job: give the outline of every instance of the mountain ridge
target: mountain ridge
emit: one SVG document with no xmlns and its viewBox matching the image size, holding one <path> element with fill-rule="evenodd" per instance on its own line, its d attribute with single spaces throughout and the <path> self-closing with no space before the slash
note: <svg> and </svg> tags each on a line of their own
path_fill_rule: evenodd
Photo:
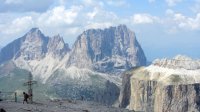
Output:
<svg viewBox="0 0 200 112">
<path fill-rule="evenodd" d="M 56 45 L 60 42 L 59 41 L 57 42 L 53 41 L 55 36 L 51 38 L 47 36 L 44 35 L 39 29 L 40 28 L 32 28 L 30 31 L 23 36 L 13 41 L 1 49 L 0 54 L 0 63 L 2 63 L 12 59 L 16 59 L 21 56 L 24 56 L 25 60 L 31 60 L 44 58 L 46 54 L 48 51 L 48 47 L 52 45 L 51 43 L 54 43 L 52 44 Z M 68 45 L 66 42 L 65 44 L 62 38 L 60 41 L 63 45 L 64 46 L 62 46 L 64 50 L 63 52 L 65 52 L 69 51 Z M 52 48 L 53 50 L 57 50 L 58 49 Z M 49 46 L 47 45 L 50 44 Z"/>
<path fill-rule="evenodd" d="M 147 64 L 146 63 L 146 58 L 144 53 L 141 47 L 137 41 L 135 34 L 124 25 L 119 25 L 121 26 L 112 27 L 101 30 L 99 29 L 90 29 L 85 31 L 78 36 L 76 41 L 71 49 L 69 48 L 68 44 L 64 42 L 63 38 L 59 34 L 52 37 L 45 36 L 38 28 L 33 28 L 27 33 L 22 37 L 15 40 L 3 48 L 0 54 L 0 63 L 2 66 L 10 61 L 19 69 L 23 69 L 29 71 L 33 74 L 33 78 L 49 88 L 49 93 L 53 93 L 54 97 L 58 96 L 62 98 L 67 98 L 78 99 L 82 96 L 86 98 L 87 100 L 91 100 L 111 105 L 116 102 L 119 95 L 121 80 L 119 76 L 123 72 L 133 67 Z"/>
<path fill-rule="evenodd" d="M 0 53 L 0 63 L 13 59 L 13 61 L 17 60 L 20 56 L 24 60 L 39 60 L 43 59 L 49 55 L 50 55 L 54 58 L 58 58 L 60 61 L 64 60 L 64 57 L 68 58 L 65 66 L 66 68 L 70 66 L 75 66 L 79 68 L 86 68 L 94 70 L 100 72 L 105 73 L 105 72 L 113 74 L 119 74 L 122 72 L 135 66 L 140 66 L 146 64 L 146 58 L 142 49 L 136 39 L 134 32 L 130 31 L 125 25 L 120 25 L 116 27 L 111 27 L 103 29 L 88 29 L 78 36 L 72 48 L 70 49 L 68 44 L 64 42 L 63 38 L 59 34 L 52 37 L 45 36 L 38 28 L 32 28 L 30 31 L 20 38 L 17 39 L 7 45 L 7 46 L 3 47 Z"/>
</svg>

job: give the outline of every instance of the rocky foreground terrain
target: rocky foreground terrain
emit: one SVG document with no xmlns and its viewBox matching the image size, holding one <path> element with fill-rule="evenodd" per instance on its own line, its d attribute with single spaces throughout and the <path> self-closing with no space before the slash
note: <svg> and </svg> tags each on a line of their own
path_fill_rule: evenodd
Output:
<svg viewBox="0 0 200 112">
<path fill-rule="evenodd" d="M 68 100 L 62 101 L 56 100 L 52 101 L 48 100 L 47 101 L 43 101 L 39 103 L 38 100 L 36 103 L 30 104 L 24 104 L 21 102 L 5 102 L 7 101 L 0 102 L 0 108 L 2 108 L 8 112 L 135 112 L 125 109 L 117 108 L 103 105 L 97 104 L 99 103 L 84 101 L 72 101 Z"/>
</svg>

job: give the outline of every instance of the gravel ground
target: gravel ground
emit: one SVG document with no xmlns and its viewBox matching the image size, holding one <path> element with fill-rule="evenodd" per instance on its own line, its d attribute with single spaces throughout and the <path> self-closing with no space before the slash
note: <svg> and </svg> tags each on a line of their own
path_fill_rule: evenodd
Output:
<svg viewBox="0 0 200 112">
<path fill-rule="evenodd" d="M 99 103 L 84 101 L 75 101 L 65 100 L 59 101 L 61 100 L 56 100 L 52 101 L 48 100 L 46 101 L 39 102 L 35 102 L 32 104 L 24 104 L 21 102 L 14 102 L 4 101 L 0 102 L 0 108 L 2 108 L 8 112 L 134 112 L 125 109 L 113 107 L 106 106 L 98 104 Z"/>
</svg>

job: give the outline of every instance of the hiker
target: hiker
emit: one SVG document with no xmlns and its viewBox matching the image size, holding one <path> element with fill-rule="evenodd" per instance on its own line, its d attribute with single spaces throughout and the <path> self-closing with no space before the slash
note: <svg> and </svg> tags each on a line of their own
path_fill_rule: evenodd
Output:
<svg viewBox="0 0 200 112">
<path fill-rule="evenodd" d="M 1 99 L 1 90 L 0 93 L 0 101 L 4 101 Z"/>
<path fill-rule="evenodd" d="M 23 103 L 24 105 L 24 100 L 28 105 L 28 101 L 29 95 L 27 93 L 23 92 L 24 98 Z"/>
<path fill-rule="evenodd" d="M 2 108 L 1 107 L 0 112 L 7 112 Z"/>
</svg>

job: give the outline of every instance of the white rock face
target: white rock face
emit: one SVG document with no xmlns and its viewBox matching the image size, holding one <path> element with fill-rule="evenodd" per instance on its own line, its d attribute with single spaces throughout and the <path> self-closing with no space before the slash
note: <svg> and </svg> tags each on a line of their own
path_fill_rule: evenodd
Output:
<svg viewBox="0 0 200 112">
<path fill-rule="evenodd" d="M 20 49 L 17 53 L 17 55 L 15 55 L 15 58 L 21 57 L 25 59 L 23 60 L 33 60 L 37 59 L 36 60 L 44 58 L 47 51 L 46 44 L 47 46 L 48 41 L 48 37 L 46 37 L 41 33 L 39 29 L 35 28 L 34 28 L 29 32 L 22 38 L 23 40 L 22 44 L 20 45 Z"/>
<path fill-rule="evenodd" d="M 180 68 L 189 70 L 195 70 L 200 69 L 200 60 L 193 60 L 189 57 L 181 55 L 178 55 L 172 59 L 156 59 L 153 63 L 153 65 L 166 68 L 171 68 L 176 69 Z"/>
<path fill-rule="evenodd" d="M 169 83 L 171 82 L 170 78 L 176 75 L 178 77 L 182 80 L 179 81 L 179 83 L 189 84 L 196 83 L 200 83 L 200 76 L 199 78 L 200 70 L 200 61 L 198 60 L 194 60 L 189 57 L 180 55 L 178 55 L 172 59 L 156 59 L 153 63 L 153 64 L 145 68 L 144 69 L 150 73 L 150 79 L 153 80 L 157 80 L 163 82 Z"/>
<path fill-rule="evenodd" d="M 44 84 L 46 81 L 52 74 L 54 72 L 58 69 L 64 68 L 65 70 L 64 65 L 65 67 L 65 62 L 68 58 L 68 55 L 66 55 L 61 61 L 59 58 L 55 58 L 50 54 L 46 55 L 43 59 L 39 60 L 32 60 L 26 61 L 20 57 L 15 60 L 13 60 L 14 62 L 17 66 L 17 67 L 22 68 L 28 70 L 32 72 L 35 78 L 40 79 Z"/>
</svg>

